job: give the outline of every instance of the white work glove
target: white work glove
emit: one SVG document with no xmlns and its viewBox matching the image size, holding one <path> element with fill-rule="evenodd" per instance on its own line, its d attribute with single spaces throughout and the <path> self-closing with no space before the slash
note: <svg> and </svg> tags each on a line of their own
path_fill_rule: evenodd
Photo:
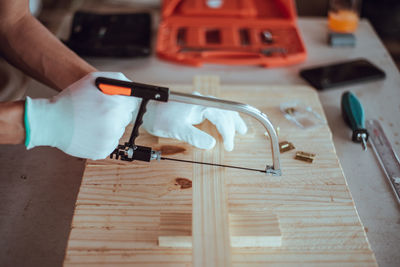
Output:
<svg viewBox="0 0 400 267">
<path fill-rule="evenodd" d="M 188 104 L 173 102 L 161 103 L 163 102 L 150 101 L 147 106 L 147 111 L 144 116 L 143 121 L 143 126 L 146 131 L 153 135 L 161 137 L 177 139 L 188 143 L 196 147 L 203 149 L 210 149 L 214 147 L 216 141 L 213 137 L 193 126 L 202 123 L 206 118 L 215 125 L 224 140 L 224 148 L 228 151 L 232 151 L 234 147 L 234 141 L 235 133 L 244 134 L 247 132 L 247 126 L 237 112 L 229 111 L 220 109 Z"/>
<path fill-rule="evenodd" d="M 139 98 L 133 97 L 114 95 L 107 95 L 98 90 L 95 84 L 95 80 L 98 76 L 109 78 L 129 81 L 122 73 L 102 72 L 95 72 L 88 75 L 71 85 L 56 96 L 50 99 L 32 99 L 27 96 L 25 107 L 25 117 L 26 139 L 25 144 L 28 149 L 38 146 L 50 146 L 59 148 L 66 153 L 77 157 L 93 159 L 102 159 L 107 157 L 117 147 L 118 143 L 124 132 L 126 127 L 136 115 L 141 101 Z"/>
</svg>

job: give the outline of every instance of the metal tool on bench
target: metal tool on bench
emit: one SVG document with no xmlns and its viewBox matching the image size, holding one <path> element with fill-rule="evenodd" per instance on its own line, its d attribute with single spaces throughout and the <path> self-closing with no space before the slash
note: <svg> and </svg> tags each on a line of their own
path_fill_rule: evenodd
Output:
<svg viewBox="0 0 400 267">
<path fill-rule="evenodd" d="M 400 162 L 398 157 L 384 132 L 378 120 L 368 120 L 365 124 L 364 111 L 362 105 L 356 96 L 349 92 L 345 92 L 342 96 L 342 109 L 343 115 L 352 129 L 353 131 L 353 135 L 352 140 L 355 142 L 361 142 L 365 151 L 367 150 L 367 141 L 369 140 L 372 147 L 385 173 L 389 183 L 395 194 L 396 200 L 400 205 Z"/>
<path fill-rule="evenodd" d="M 353 130 L 352 141 L 361 143 L 364 151 L 367 151 L 367 143 L 369 135 L 368 131 L 365 128 L 365 121 L 364 110 L 361 103 L 355 95 L 350 92 L 346 92 L 342 94 L 341 100 L 341 104 L 342 114 L 345 121 L 351 128 Z"/>
<path fill-rule="evenodd" d="M 95 80 L 95 82 L 100 91 L 106 94 L 113 95 L 120 95 L 133 96 L 142 98 L 142 100 L 136 120 L 129 141 L 122 145 L 119 145 L 109 157 L 127 161 L 131 161 L 138 160 L 142 161 L 161 160 L 169 160 L 231 168 L 262 172 L 268 174 L 279 176 L 281 175 L 278 138 L 274 128 L 266 115 L 254 107 L 241 103 L 214 98 L 203 96 L 194 95 L 170 91 L 169 88 L 145 84 L 124 81 L 100 77 Z M 264 126 L 270 137 L 273 165 L 267 164 L 265 170 L 218 164 L 191 161 L 162 157 L 160 151 L 155 151 L 148 147 L 140 146 L 135 144 L 135 140 L 139 134 L 138 130 L 143 121 L 143 116 L 146 111 L 146 105 L 151 100 L 165 102 L 171 101 L 204 106 L 228 110 L 244 113 L 251 116 L 260 122 Z"/>
<path fill-rule="evenodd" d="M 180 54 L 181 53 L 187 53 L 192 52 L 203 53 L 207 52 L 210 53 L 214 52 L 219 53 L 229 53 L 233 55 L 244 56 L 251 56 L 249 55 L 258 56 L 272 56 L 276 54 L 283 55 L 288 54 L 287 49 L 286 49 L 282 47 L 275 47 L 263 48 L 256 50 L 249 51 L 249 50 L 234 48 L 229 49 L 225 48 L 224 49 L 218 48 L 193 47 L 183 47 L 179 49 Z"/>
<path fill-rule="evenodd" d="M 391 187 L 395 195 L 398 204 L 400 204 L 400 161 L 398 157 L 384 132 L 382 127 L 378 120 L 367 120 L 366 125 L 367 130 L 370 132 L 370 143 L 385 173 Z"/>
</svg>

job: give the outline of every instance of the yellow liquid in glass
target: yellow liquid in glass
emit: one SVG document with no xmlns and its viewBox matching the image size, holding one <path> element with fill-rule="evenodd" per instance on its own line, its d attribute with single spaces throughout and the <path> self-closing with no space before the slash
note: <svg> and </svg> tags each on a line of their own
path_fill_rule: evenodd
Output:
<svg viewBox="0 0 400 267">
<path fill-rule="evenodd" d="M 358 26 L 358 22 L 359 18 L 357 13 L 351 10 L 340 10 L 335 12 L 331 11 L 329 12 L 328 17 L 328 25 L 329 29 L 335 32 L 344 33 L 351 33 L 355 32 Z"/>
</svg>

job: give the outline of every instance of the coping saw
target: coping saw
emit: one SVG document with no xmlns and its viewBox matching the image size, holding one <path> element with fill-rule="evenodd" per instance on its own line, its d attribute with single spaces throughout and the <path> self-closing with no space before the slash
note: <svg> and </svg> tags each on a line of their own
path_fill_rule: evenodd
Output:
<svg viewBox="0 0 400 267">
<path fill-rule="evenodd" d="M 98 89 L 104 93 L 110 95 L 119 95 L 132 96 L 142 98 L 142 100 L 129 141 L 119 145 L 109 157 L 127 161 L 132 161 L 136 160 L 149 162 L 152 160 L 168 160 L 222 167 L 233 168 L 261 172 L 277 176 L 281 176 L 278 138 L 273 126 L 265 114 L 253 107 L 245 104 L 221 99 L 170 91 L 169 88 L 164 87 L 119 80 L 101 77 L 98 77 L 95 82 Z M 259 121 L 265 128 L 269 135 L 272 149 L 272 155 L 273 165 L 267 164 L 265 170 L 219 164 L 176 159 L 163 157 L 161 155 L 161 151 L 155 151 L 148 147 L 136 145 L 135 140 L 139 134 L 139 128 L 143 121 L 143 116 L 146 111 L 147 103 L 151 100 L 165 102 L 172 101 L 203 106 L 235 111 L 247 114 Z"/>
</svg>

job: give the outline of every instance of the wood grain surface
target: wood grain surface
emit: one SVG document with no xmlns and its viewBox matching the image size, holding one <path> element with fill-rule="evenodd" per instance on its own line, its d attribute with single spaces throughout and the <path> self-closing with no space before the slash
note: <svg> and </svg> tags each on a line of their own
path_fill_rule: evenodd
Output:
<svg viewBox="0 0 400 267">
<path fill-rule="evenodd" d="M 225 181 L 226 179 L 225 168 L 218 168 L 207 165 L 194 164 L 192 179 L 193 184 L 192 189 L 193 193 L 192 200 L 192 265 L 195 267 L 201 267 L 203 266 L 216 267 L 222 266 L 227 267 L 232 266 L 229 228 L 228 205 L 225 187 L 226 187 Z M 196 76 L 194 80 L 194 89 L 203 95 L 212 95 L 216 97 L 220 97 L 220 91 L 219 78 L 215 76 L 203 77 Z M 222 142 L 217 142 L 213 150 L 207 151 L 195 151 L 193 157 L 196 162 L 221 162 L 224 158 L 224 151 Z M 210 123 L 203 123 L 200 129 L 214 136 L 218 136 L 218 130 Z"/>
<path fill-rule="evenodd" d="M 275 127 L 280 126 L 279 140 L 292 142 L 297 149 L 281 154 L 282 177 L 265 176 L 261 173 L 231 169 L 219 170 L 224 171 L 229 213 L 262 212 L 277 216 L 282 236 L 282 246 L 259 248 L 231 248 L 232 266 L 259 266 L 274 265 L 295 266 L 301 265 L 328 266 L 376 266 L 375 256 L 371 250 L 336 155 L 328 124 L 315 129 L 302 130 L 284 118 L 279 108 L 281 102 L 299 100 L 308 105 L 324 117 L 323 111 L 316 93 L 313 89 L 303 86 L 267 86 L 221 85 L 220 97 L 252 105 L 268 115 Z M 177 212 L 190 213 L 192 209 L 192 189 L 187 181 L 193 180 L 194 166 L 184 163 L 163 161 L 147 163 L 126 163 L 108 159 L 100 161 L 88 161 L 77 201 L 64 263 L 67 266 L 83 265 L 88 266 L 116 266 L 120 265 L 145 266 L 190 266 L 192 262 L 192 248 L 166 248 L 158 246 L 158 237 L 160 233 L 160 214 Z M 253 119 L 243 116 L 249 127 L 249 135 L 236 137 L 234 152 L 224 152 L 223 163 L 263 169 L 267 162 L 271 163 L 271 150 L 264 134 L 265 130 Z M 195 154 L 203 152 L 183 143 L 155 138 L 142 131 L 137 143 L 163 150 L 164 156 L 192 160 Z M 315 153 L 316 157 L 312 164 L 293 159 L 297 150 Z M 169 86 L 174 91 L 190 92 L 194 90 L 192 85 Z"/>
<path fill-rule="evenodd" d="M 242 248 L 245 247 L 278 247 L 282 245 L 282 238 L 278 219 L 276 215 L 268 214 L 270 213 L 249 211 L 244 213 L 236 214 L 229 214 L 229 222 L 230 246 Z M 158 242 L 160 247 L 179 248 L 192 248 L 192 214 L 188 213 L 170 212 L 172 213 L 161 213 Z"/>
</svg>

